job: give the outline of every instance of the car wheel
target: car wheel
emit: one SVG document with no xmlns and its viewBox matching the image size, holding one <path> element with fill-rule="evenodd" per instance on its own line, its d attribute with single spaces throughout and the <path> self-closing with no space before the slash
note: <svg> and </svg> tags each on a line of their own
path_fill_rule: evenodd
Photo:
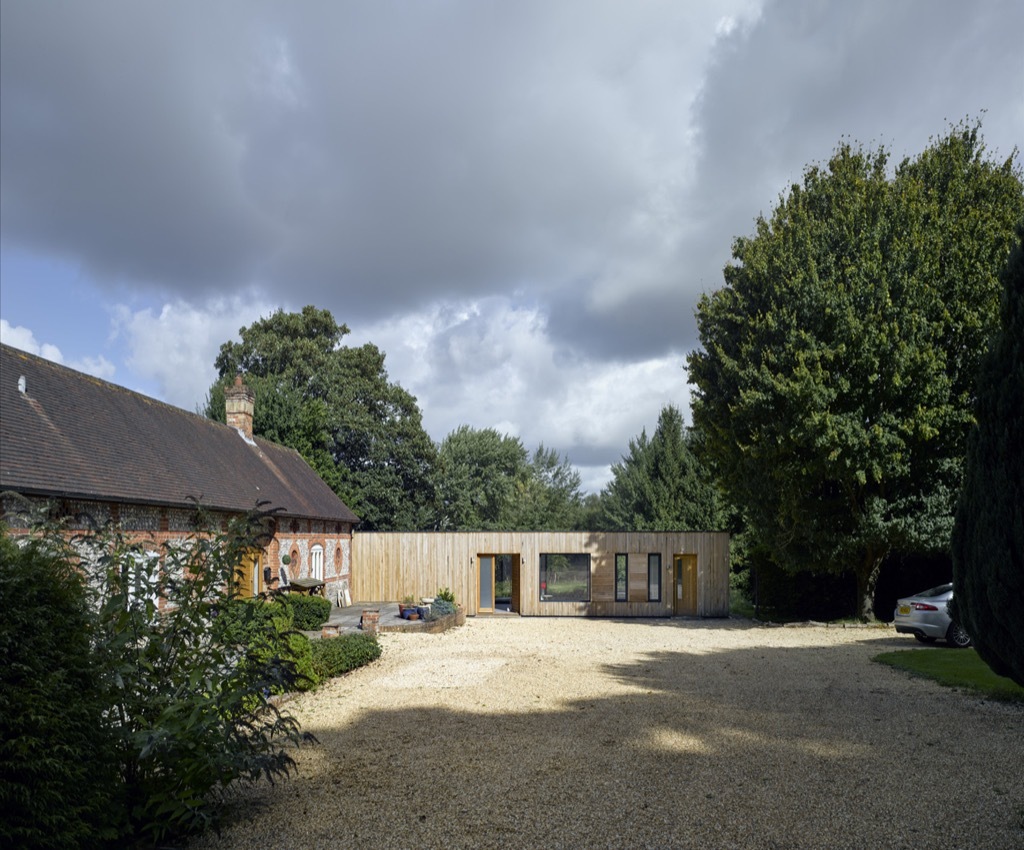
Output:
<svg viewBox="0 0 1024 850">
<path fill-rule="evenodd" d="M 929 644 L 935 642 L 936 638 L 931 636 L 928 636 L 920 634 L 914 634 L 915 638 L 920 642 Z"/>
<path fill-rule="evenodd" d="M 971 646 L 971 639 L 969 635 L 957 621 L 952 621 L 947 631 L 946 638 L 949 645 L 956 648 L 964 648 Z"/>
</svg>

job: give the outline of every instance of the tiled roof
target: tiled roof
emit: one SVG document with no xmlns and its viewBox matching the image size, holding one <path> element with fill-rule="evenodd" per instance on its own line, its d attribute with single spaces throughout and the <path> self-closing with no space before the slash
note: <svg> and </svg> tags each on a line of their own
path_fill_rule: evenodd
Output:
<svg viewBox="0 0 1024 850">
<path fill-rule="evenodd" d="M 358 519 L 295 450 L 257 438 L 250 444 L 233 428 L 12 348 L 0 344 L 0 489 L 32 495 L 187 507 L 195 497 L 206 508 L 245 512 L 262 500 L 285 516 L 357 523 Z M 19 379 L 24 378 L 24 391 L 19 389 Z"/>
</svg>

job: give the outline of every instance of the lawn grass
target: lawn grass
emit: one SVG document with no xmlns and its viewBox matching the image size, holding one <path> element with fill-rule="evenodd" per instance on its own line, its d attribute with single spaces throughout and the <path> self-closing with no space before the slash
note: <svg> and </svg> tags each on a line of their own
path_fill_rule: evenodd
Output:
<svg viewBox="0 0 1024 850">
<path fill-rule="evenodd" d="M 980 658 L 974 649 L 957 650 L 944 647 L 934 647 L 883 653 L 874 657 L 874 661 L 907 671 L 912 674 L 932 679 L 946 686 L 966 689 L 991 699 L 1024 704 L 1024 689 L 1010 679 L 996 675 Z"/>
</svg>

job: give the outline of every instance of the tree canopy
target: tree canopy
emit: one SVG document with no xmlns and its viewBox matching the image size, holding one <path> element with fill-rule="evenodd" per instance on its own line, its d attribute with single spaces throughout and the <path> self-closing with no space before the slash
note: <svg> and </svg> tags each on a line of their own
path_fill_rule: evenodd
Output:
<svg viewBox="0 0 1024 850">
<path fill-rule="evenodd" d="M 1012 159 L 999 163 L 988 159 L 977 127 L 960 126 L 887 174 L 888 152 L 841 144 L 826 165 L 811 165 L 767 219 L 759 217 L 754 235 L 735 239 L 723 289 L 701 298 L 696 315 L 701 347 L 688 357 L 695 425 L 702 435 L 703 455 L 752 531 L 780 564 L 794 570 L 855 571 L 862 606 L 867 610 L 880 559 L 891 549 L 922 551 L 948 549 L 971 415 L 971 400 L 978 361 L 996 325 L 999 293 L 998 274 L 1013 243 L 1014 227 L 1024 216 L 1024 189 Z"/>
<path fill-rule="evenodd" d="M 341 345 L 348 328 L 337 323 L 329 311 L 307 306 L 298 314 L 280 311 L 239 330 L 241 341 L 223 343 L 216 361 L 219 378 L 210 391 L 206 415 L 224 420 L 224 386 L 240 371 L 255 394 L 254 433 L 295 448 L 362 520 L 363 528 L 386 530 L 412 530 L 429 527 L 432 519 L 435 447 L 423 428 L 415 397 L 388 379 L 384 353 L 370 343 L 354 348 Z"/>
<path fill-rule="evenodd" d="M 572 528 L 578 520 L 581 502 L 579 474 L 556 451 L 540 446 L 531 457 L 518 438 L 501 434 L 492 428 L 480 429 L 461 426 L 443 440 L 438 451 L 437 474 L 437 527 L 448 530 L 548 530 Z"/>
<path fill-rule="evenodd" d="M 708 472 L 694 454 L 691 447 L 694 436 L 685 426 L 681 412 L 673 405 L 662 408 L 654 434 L 649 439 L 644 430 L 638 438 L 630 441 L 628 454 L 612 467 L 612 479 L 602 494 L 602 526 L 612 530 L 712 530 L 720 528 L 724 519 L 717 492 Z"/>
<path fill-rule="evenodd" d="M 977 385 L 977 425 L 970 437 L 965 480 L 957 511 L 953 537 L 954 598 L 958 616 L 969 633 L 980 656 L 1000 675 L 1009 676 L 1024 687 L 1024 258 L 1024 224 L 1018 232 L 1019 242 L 1005 271 L 1001 330 L 983 361 Z"/>
</svg>

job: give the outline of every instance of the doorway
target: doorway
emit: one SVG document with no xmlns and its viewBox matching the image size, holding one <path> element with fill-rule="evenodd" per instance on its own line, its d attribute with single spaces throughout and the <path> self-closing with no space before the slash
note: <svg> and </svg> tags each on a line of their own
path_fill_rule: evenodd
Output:
<svg viewBox="0 0 1024 850">
<path fill-rule="evenodd" d="M 697 554 L 675 554 L 673 558 L 674 591 L 673 596 L 673 614 L 679 616 L 697 616 L 698 609 Z"/>
<path fill-rule="evenodd" d="M 237 582 L 237 589 L 238 595 L 245 598 L 258 596 L 261 590 L 260 583 L 262 564 L 262 553 L 258 550 L 251 550 L 243 556 L 242 562 L 235 570 L 235 575 Z"/>
<path fill-rule="evenodd" d="M 489 554 L 478 554 L 477 578 L 478 582 L 478 613 L 519 612 L 519 575 L 521 559 L 519 554 Z"/>
</svg>

